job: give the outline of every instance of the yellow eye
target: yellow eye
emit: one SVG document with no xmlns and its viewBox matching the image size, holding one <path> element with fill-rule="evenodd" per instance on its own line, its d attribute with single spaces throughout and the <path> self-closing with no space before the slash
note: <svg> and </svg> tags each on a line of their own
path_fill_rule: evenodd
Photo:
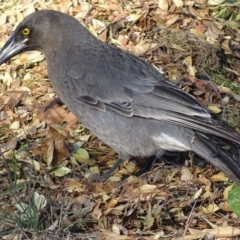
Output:
<svg viewBox="0 0 240 240">
<path fill-rule="evenodd" d="M 24 28 L 22 31 L 22 32 L 24 36 L 28 36 L 30 33 L 30 29 L 28 28 Z"/>
</svg>

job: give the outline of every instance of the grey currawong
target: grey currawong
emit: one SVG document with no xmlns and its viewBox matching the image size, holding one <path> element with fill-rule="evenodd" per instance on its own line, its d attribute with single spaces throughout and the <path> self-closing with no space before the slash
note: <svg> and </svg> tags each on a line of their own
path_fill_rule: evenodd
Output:
<svg viewBox="0 0 240 240">
<path fill-rule="evenodd" d="M 173 151 L 193 151 L 208 162 L 221 170 L 232 180 L 240 184 L 239 153 L 240 135 L 233 129 L 223 126 L 213 120 L 205 108 L 192 96 L 186 93 L 170 82 L 152 66 L 140 58 L 118 48 L 98 40 L 73 17 L 56 11 L 48 10 L 43 10 L 31 14 L 20 23 L 0 52 L 0 65 L 19 53 L 28 50 L 37 50 L 43 52 L 46 58 L 49 78 L 57 94 L 68 107 L 90 131 L 118 152 L 121 159 L 133 157 L 144 157 L 161 154 L 164 150 Z M 222 148 L 225 143 L 230 144 L 232 148 L 227 151 Z"/>
</svg>

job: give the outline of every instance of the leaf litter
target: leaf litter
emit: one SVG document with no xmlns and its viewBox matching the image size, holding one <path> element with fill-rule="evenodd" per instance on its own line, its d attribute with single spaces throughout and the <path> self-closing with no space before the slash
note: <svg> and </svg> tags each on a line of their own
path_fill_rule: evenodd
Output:
<svg viewBox="0 0 240 240">
<path fill-rule="evenodd" d="M 183 165 L 178 165 L 170 161 L 158 162 L 153 170 L 140 177 L 135 176 L 141 167 L 136 161 L 126 160 L 123 165 L 105 184 L 88 180 L 94 173 L 101 174 L 116 162 L 117 154 L 85 129 L 58 99 L 48 80 L 44 56 L 38 52 L 28 52 L 15 57 L 11 62 L 0 67 L 0 151 L 1 178 L 0 191 L 1 200 L 0 235 L 2 239 L 18 239 L 23 236 L 27 239 L 132 239 L 206 239 L 211 235 L 217 239 L 237 239 L 240 234 L 238 227 L 240 219 L 229 209 L 227 197 L 232 185 L 223 173 L 211 166 L 204 166 L 198 156 L 182 155 Z M 121 1 L 113 0 L 95 0 L 84 2 L 75 0 L 55 1 L 22 1 L 10 0 L 0 2 L 0 48 L 5 43 L 11 33 L 23 18 L 37 9 L 54 9 L 70 14 L 76 18 L 102 41 L 108 42 L 142 57 L 162 72 L 169 80 L 174 82 L 185 91 L 194 95 L 218 118 L 222 118 L 238 130 L 240 125 L 239 111 L 240 103 L 239 4 L 238 2 L 203 0 L 186 1 L 178 0 Z M 192 160 L 198 164 L 192 166 Z"/>
</svg>

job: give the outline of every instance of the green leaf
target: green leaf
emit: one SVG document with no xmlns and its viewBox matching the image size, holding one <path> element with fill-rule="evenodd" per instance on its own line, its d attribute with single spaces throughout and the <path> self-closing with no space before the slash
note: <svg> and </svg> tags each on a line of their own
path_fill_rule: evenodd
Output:
<svg viewBox="0 0 240 240">
<path fill-rule="evenodd" d="M 27 204 L 23 203 L 17 203 L 19 204 L 15 204 L 15 207 L 22 213 L 26 212 L 26 211 L 29 207 Z"/>
<path fill-rule="evenodd" d="M 220 147 L 226 151 L 227 151 L 231 149 L 231 146 L 227 145 Z"/>
<path fill-rule="evenodd" d="M 44 208 L 46 206 L 47 202 L 46 198 L 41 194 L 39 194 L 39 193 L 35 191 L 34 194 L 34 198 L 33 196 L 34 203 L 37 209 L 38 210 Z"/>
<path fill-rule="evenodd" d="M 226 26 L 231 28 L 234 29 L 238 29 L 240 26 L 240 24 L 236 21 L 226 21 L 225 24 Z"/>
<path fill-rule="evenodd" d="M 56 175 L 54 176 L 60 177 L 64 176 L 71 172 L 71 169 L 66 167 L 60 167 L 55 170 L 50 172 L 53 173 Z"/>
<path fill-rule="evenodd" d="M 233 212 L 239 216 L 240 216 L 240 186 L 236 185 L 234 185 L 232 189 L 229 191 L 228 198 L 228 204 L 230 208 Z"/>
<path fill-rule="evenodd" d="M 77 152 L 73 154 L 73 156 L 78 162 L 82 163 L 86 163 L 89 159 L 89 153 L 84 149 L 80 148 L 76 151 Z"/>
</svg>

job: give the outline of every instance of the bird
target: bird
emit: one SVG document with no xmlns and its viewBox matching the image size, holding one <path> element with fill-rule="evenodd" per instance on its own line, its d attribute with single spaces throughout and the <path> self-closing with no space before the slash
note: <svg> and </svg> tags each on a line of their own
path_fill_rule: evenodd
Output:
<svg viewBox="0 0 240 240">
<path fill-rule="evenodd" d="M 115 167 L 121 164 L 123 160 L 138 157 L 162 156 L 166 151 L 182 152 L 191 151 L 195 153 L 227 175 L 229 179 L 240 184 L 240 162 L 239 153 L 240 135 L 237 131 L 214 120 L 204 106 L 193 96 L 185 92 L 169 80 L 154 67 L 143 59 L 117 47 L 99 40 L 94 36 L 75 18 L 67 14 L 52 10 L 39 10 L 27 16 L 16 28 L 0 51 L 0 65 L 6 62 L 19 53 L 31 50 L 41 51 L 44 55 L 47 63 L 48 76 L 52 85 L 58 96 L 63 102 L 77 117 L 83 125 L 92 133 L 117 152 L 119 156 Z M 111 175 L 113 168 L 105 173 L 104 181 Z M 224 148 L 226 144 L 230 146 L 228 150 Z"/>
</svg>

